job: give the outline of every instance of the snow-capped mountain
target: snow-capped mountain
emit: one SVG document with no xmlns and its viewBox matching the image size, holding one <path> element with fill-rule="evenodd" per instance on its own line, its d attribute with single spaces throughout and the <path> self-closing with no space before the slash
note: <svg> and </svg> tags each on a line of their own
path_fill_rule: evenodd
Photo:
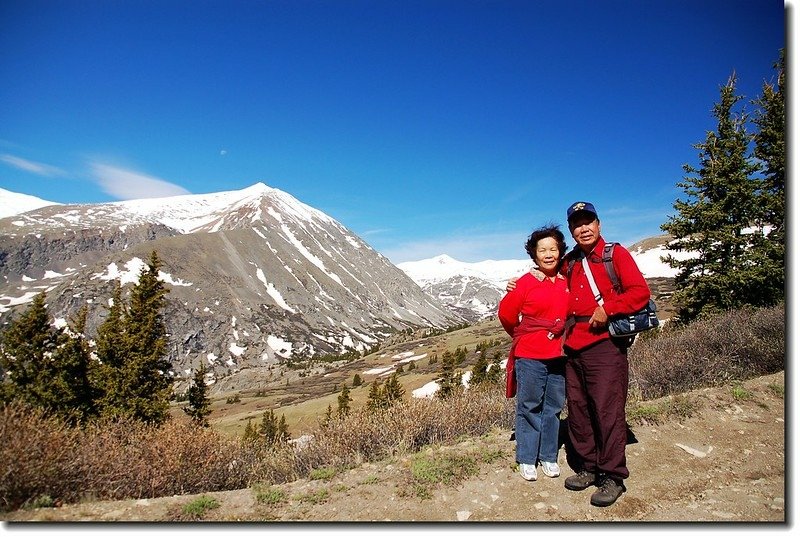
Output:
<svg viewBox="0 0 800 537">
<path fill-rule="evenodd" d="M 395 331 L 411 327 L 444 327 L 464 321 L 426 294 L 405 274 L 339 222 L 285 193 L 260 183 L 239 191 L 95 204 L 48 206 L 0 219 L 0 318 L 5 322 L 15 307 L 22 307 L 42 290 L 46 290 L 49 310 L 56 319 L 66 319 L 84 304 L 90 305 L 88 328 L 90 335 L 102 321 L 115 279 L 127 284 L 134 282 L 144 261 L 154 249 L 163 263 L 161 277 L 169 290 L 165 319 L 170 336 L 170 359 L 177 374 L 186 378 L 203 361 L 220 377 L 239 371 L 275 367 L 296 357 L 368 349 Z"/>
<path fill-rule="evenodd" d="M 397 265 L 427 293 L 442 302 L 452 311 L 474 322 L 495 315 L 499 301 L 505 293 L 506 282 L 513 276 L 521 276 L 533 266 L 532 260 L 508 260 L 496 261 L 490 260 L 473 263 L 462 262 L 445 255 L 440 255 L 433 258 L 419 261 L 401 263 Z"/>
<path fill-rule="evenodd" d="M 37 197 L 25 194 L 17 193 L 0 188 L 0 219 L 10 216 L 50 205 L 58 205 L 57 203 L 48 201 Z"/>
<path fill-rule="evenodd" d="M 412 278 L 425 292 L 444 303 L 451 310 L 472 321 L 479 320 L 496 315 L 499 302 L 505 293 L 506 283 L 512 277 L 522 275 L 534 266 L 531 259 L 509 260 L 490 260 L 472 263 L 462 262 L 445 255 L 440 255 L 433 258 L 411 262 L 401 263 L 397 266 Z M 649 282 L 654 295 L 669 293 L 669 284 L 677 273 L 677 269 L 673 269 L 660 258 L 668 254 L 666 247 L 669 237 L 665 235 L 638 242 L 629 248 L 642 273 Z M 685 254 L 672 252 L 673 257 L 683 259 Z"/>
</svg>

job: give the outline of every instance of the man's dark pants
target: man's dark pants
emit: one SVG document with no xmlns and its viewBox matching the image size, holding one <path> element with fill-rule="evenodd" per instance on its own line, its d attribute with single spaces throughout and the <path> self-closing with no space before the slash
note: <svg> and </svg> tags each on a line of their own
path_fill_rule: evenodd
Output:
<svg viewBox="0 0 800 537">
<path fill-rule="evenodd" d="M 627 348 L 607 339 L 577 351 L 567 348 L 566 385 L 568 408 L 568 430 L 573 449 L 582 462 L 584 470 L 609 476 L 620 482 L 629 476 L 625 453 L 627 438 L 627 428 L 625 414 L 629 377 L 628 370 Z"/>
</svg>

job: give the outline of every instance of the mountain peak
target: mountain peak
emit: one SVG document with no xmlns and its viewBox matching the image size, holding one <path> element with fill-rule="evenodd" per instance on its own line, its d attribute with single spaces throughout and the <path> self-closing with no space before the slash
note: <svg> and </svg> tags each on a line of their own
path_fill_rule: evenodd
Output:
<svg viewBox="0 0 800 537">
<path fill-rule="evenodd" d="M 445 264 L 449 264 L 458 263 L 458 261 L 451 257 L 446 254 L 441 254 L 431 259 L 433 262 L 444 265 Z"/>
</svg>

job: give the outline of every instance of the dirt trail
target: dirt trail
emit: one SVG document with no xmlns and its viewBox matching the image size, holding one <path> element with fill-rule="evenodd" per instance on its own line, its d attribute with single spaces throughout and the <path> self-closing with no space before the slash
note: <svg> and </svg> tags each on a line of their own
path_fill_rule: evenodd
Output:
<svg viewBox="0 0 800 537">
<path fill-rule="evenodd" d="M 597 521 L 774 522 L 786 529 L 785 484 L 785 441 L 784 398 L 774 388 L 785 384 L 783 372 L 743 383 L 751 398 L 734 398 L 731 387 L 697 390 L 689 396 L 700 405 L 700 412 L 683 422 L 673 421 L 657 425 L 632 425 L 637 442 L 628 446 L 628 465 L 632 476 L 626 483 L 628 490 L 611 508 L 595 508 L 588 503 L 593 488 L 578 492 L 567 491 L 563 485 L 564 478 L 572 473 L 561 450 L 562 477 L 552 479 L 540 475 L 538 482 L 525 482 L 514 469 L 514 444 L 505 430 L 450 446 L 429 448 L 429 454 L 495 454 L 490 461 L 481 461 L 478 474 L 455 485 L 438 485 L 430 489 L 431 497 L 426 500 L 409 491 L 411 455 L 380 463 L 367 463 L 326 480 L 301 480 L 280 486 L 284 500 L 273 505 L 257 501 L 252 489 L 209 493 L 220 505 L 206 512 L 202 519 L 210 521 L 525 521 L 580 522 Z M 181 508 L 201 495 L 89 503 L 3 514 L 7 527 L 15 527 L 14 521 L 162 521 L 187 520 Z"/>
</svg>

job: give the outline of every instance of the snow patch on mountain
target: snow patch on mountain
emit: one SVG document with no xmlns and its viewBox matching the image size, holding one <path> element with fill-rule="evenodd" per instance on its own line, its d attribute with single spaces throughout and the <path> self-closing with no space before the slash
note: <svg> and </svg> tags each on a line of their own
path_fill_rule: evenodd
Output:
<svg viewBox="0 0 800 537">
<path fill-rule="evenodd" d="M 13 192 L 0 188 L 0 218 L 4 218 L 16 215 L 43 207 L 53 205 L 60 205 L 60 204 L 42 199 L 34 196 Z"/>
</svg>

